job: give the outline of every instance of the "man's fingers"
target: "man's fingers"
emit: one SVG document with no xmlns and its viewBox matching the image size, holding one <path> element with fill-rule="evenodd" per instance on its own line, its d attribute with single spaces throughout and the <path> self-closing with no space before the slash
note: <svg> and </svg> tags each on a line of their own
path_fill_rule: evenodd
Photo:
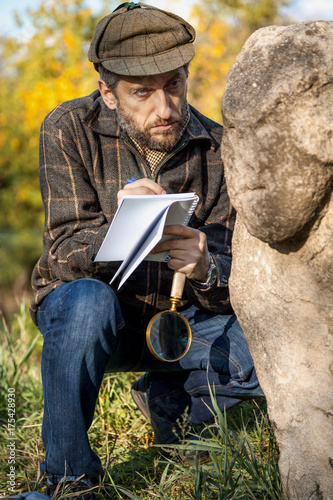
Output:
<svg viewBox="0 0 333 500">
<path fill-rule="evenodd" d="M 206 278 L 210 260 L 207 244 L 207 239 L 205 234 L 199 230 L 185 226 L 177 225 L 165 226 L 164 235 L 171 236 L 171 239 L 161 242 L 154 248 L 153 253 L 168 251 L 170 256 L 168 263 L 169 268 L 182 272 L 190 279 L 196 279 L 204 282 Z"/>
<path fill-rule="evenodd" d="M 126 184 L 125 185 L 123 189 L 125 191 L 132 191 L 141 190 L 151 194 L 166 194 L 165 190 L 158 184 L 150 179 L 146 178 L 142 178 L 134 181 L 131 178 L 131 182 L 130 182 Z"/>
<path fill-rule="evenodd" d="M 158 184 L 150 179 L 143 178 L 136 180 L 132 179 L 125 185 L 123 189 L 117 193 L 118 206 L 122 198 L 126 195 L 134 195 L 138 196 L 147 195 L 155 195 L 166 194 L 165 190 Z"/>
<path fill-rule="evenodd" d="M 176 249 L 183 249 L 186 251 L 190 250 L 191 252 L 197 249 L 201 252 L 204 251 L 206 243 L 206 235 L 200 231 L 196 229 L 185 226 L 179 225 L 168 225 L 170 226 L 165 226 L 163 234 L 167 236 L 171 236 L 171 238 L 157 244 L 152 253 L 158 253 L 164 251 L 168 251 Z"/>
<path fill-rule="evenodd" d="M 163 235 L 174 235 L 175 237 L 188 239 L 186 238 L 193 238 L 197 236 L 200 231 L 196 229 L 187 226 L 179 225 L 168 225 L 164 227 Z"/>
</svg>

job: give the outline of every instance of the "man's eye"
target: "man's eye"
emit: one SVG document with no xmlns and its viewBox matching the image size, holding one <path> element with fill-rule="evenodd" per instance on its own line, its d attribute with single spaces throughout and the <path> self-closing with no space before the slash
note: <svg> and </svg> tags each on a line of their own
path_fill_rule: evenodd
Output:
<svg viewBox="0 0 333 500">
<path fill-rule="evenodd" d="M 145 89 L 140 89 L 136 91 L 136 94 L 140 96 L 143 96 L 147 94 L 147 90 Z"/>
<path fill-rule="evenodd" d="M 174 87 L 173 88 L 178 86 L 180 82 L 181 81 L 177 80 L 173 82 L 170 84 L 170 87 Z"/>
</svg>

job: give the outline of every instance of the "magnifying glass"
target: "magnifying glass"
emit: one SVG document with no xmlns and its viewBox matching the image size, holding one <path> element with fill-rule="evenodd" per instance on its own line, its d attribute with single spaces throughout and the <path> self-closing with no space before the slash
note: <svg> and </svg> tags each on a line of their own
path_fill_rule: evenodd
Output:
<svg viewBox="0 0 333 500">
<path fill-rule="evenodd" d="M 183 315 L 177 312 L 176 307 L 181 299 L 185 283 L 186 275 L 175 270 L 172 284 L 170 300 L 171 304 L 170 310 L 161 312 L 155 315 L 149 322 L 146 332 L 146 338 L 148 347 L 151 353 L 157 358 L 164 361 L 171 362 L 177 361 L 183 357 L 187 352 L 191 344 L 192 336 L 190 325 Z"/>
</svg>

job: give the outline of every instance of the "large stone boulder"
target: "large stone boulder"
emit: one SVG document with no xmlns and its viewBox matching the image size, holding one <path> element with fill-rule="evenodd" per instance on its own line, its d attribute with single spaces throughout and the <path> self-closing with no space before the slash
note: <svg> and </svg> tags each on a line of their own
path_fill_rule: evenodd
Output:
<svg viewBox="0 0 333 500">
<path fill-rule="evenodd" d="M 332 196 L 333 174 L 333 22 L 318 21 L 279 27 L 274 26 L 258 30 L 246 42 L 229 74 L 222 104 L 224 127 L 222 150 L 229 195 L 238 215 L 233 242 L 233 263 L 230 284 L 231 301 L 248 341 L 260 383 L 266 395 L 269 415 L 280 451 L 279 468 L 286 498 L 303 500 L 316 498 L 333 499 L 333 205 Z"/>
</svg>

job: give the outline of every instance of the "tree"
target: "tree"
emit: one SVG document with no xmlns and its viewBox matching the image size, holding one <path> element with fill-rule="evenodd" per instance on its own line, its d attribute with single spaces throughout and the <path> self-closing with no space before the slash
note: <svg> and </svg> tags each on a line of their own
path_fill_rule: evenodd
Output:
<svg viewBox="0 0 333 500">
<path fill-rule="evenodd" d="M 11 284 L 26 268 L 30 269 L 40 255 L 44 217 L 39 188 L 38 173 L 38 150 L 40 125 L 44 117 L 59 103 L 91 92 L 96 89 L 97 74 L 87 59 L 87 52 L 97 20 L 103 14 L 93 15 L 91 9 L 85 8 L 85 0 L 45 0 L 37 10 L 26 9 L 25 17 L 28 21 L 33 36 L 11 37 L 3 37 L 0 41 L 0 143 L 1 149 L 0 192 L 0 270 L 2 287 Z M 16 18 L 18 26 L 22 25 L 21 18 Z"/>
<path fill-rule="evenodd" d="M 228 73 L 243 45 L 246 40 L 255 30 L 268 25 L 285 23 L 286 19 L 281 13 L 282 7 L 289 5 L 293 0 L 200 0 L 192 9 L 192 21 L 196 28 L 197 33 L 196 48 L 196 56 L 190 66 L 189 91 L 190 100 L 194 103 L 202 113 L 219 122 L 221 121 L 221 103 L 223 91 Z"/>
</svg>

